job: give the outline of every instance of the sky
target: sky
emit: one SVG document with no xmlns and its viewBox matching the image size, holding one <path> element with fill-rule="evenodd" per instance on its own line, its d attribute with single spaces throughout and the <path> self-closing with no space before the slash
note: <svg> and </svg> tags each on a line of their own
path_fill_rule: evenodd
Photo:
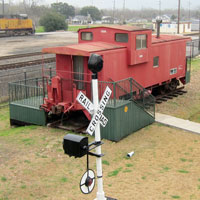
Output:
<svg viewBox="0 0 200 200">
<path fill-rule="evenodd" d="M 40 4 L 49 4 L 57 2 L 64 2 L 77 7 L 81 7 L 88 6 L 92 5 L 98 7 L 96 8 L 103 9 L 107 8 L 109 9 L 113 9 L 114 1 L 115 1 L 115 5 L 116 9 L 122 9 L 124 1 L 125 1 L 125 7 L 130 9 L 134 9 L 151 8 L 159 9 L 159 1 L 161 1 L 161 9 L 165 9 L 169 8 L 173 9 L 177 9 L 178 5 L 178 0 L 36 0 L 37 1 L 42 3 Z M 189 3 L 191 9 L 195 9 L 198 7 L 200 7 L 200 0 L 181 0 L 181 7 L 187 9 L 189 8 Z M 21 1 L 22 2 L 24 0 L 13 0 L 13 2 L 17 2 Z M 5 0 L 5 2 L 8 1 L 10 0 Z"/>
</svg>

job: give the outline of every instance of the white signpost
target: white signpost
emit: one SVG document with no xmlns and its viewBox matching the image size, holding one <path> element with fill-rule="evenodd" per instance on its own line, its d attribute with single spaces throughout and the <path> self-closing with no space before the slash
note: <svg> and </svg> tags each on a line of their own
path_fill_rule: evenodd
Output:
<svg viewBox="0 0 200 200">
<path fill-rule="evenodd" d="M 93 103 L 81 92 L 77 95 L 77 100 L 89 113 L 93 115 L 93 116 L 87 129 L 86 132 L 92 136 L 95 131 L 95 141 L 97 142 L 101 142 L 100 127 L 100 123 L 104 128 L 109 120 L 103 115 L 103 112 L 110 97 L 112 93 L 112 90 L 107 86 L 105 91 L 101 99 L 100 103 L 99 104 L 98 91 L 98 80 L 93 78 L 92 82 L 93 102 Z M 106 200 L 105 194 L 103 190 L 103 186 L 102 163 L 101 156 L 100 156 L 96 158 L 97 168 L 97 178 L 98 185 L 97 196 L 96 200 Z M 96 147 L 96 153 L 97 155 L 101 155 L 101 146 Z"/>
</svg>

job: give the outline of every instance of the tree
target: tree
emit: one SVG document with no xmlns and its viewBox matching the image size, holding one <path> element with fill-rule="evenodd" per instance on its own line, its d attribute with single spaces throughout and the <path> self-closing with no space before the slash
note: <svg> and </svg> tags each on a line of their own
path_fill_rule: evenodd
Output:
<svg viewBox="0 0 200 200">
<path fill-rule="evenodd" d="M 69 5 L 66 3 L 58 2 L 60 3 L 55 3 L 51 4 L 51 7 L 53 10 L 54 11 L 58 13 L 59 13 L 67 18 L 71 17 L 69 16 L 73 17 L 75 14 L 75 8 L 73 6 Z"/>
<path fill-rule="evenodd" d="M 50 31 L 63 30 L 63 29 L 66 30 L 68 26 L 67 25 L 65 21 L 65 18 L 61 15 L 57 13 L 51 12 L 43 16 L 40 20 L 40 25 L 43 26 L 44 26 L 45 31 L 50 32 Z"/>
<path fill-rule="evenodd" d="M 177 18 L 174 14 L 171 16 L 171 20 L 173 21 Z"/>
<path fill-rule="evenodd" d="M 83 7 L 80 11 L 80 14 L 86 16 L 89 14 L 90 14 L 91 18 L 94 20 L 100 20 L 101 18 L 101 13 L 98 8 L 97 8 L 93 6 L 85 6 L 87 7 Z"/>
</svg>

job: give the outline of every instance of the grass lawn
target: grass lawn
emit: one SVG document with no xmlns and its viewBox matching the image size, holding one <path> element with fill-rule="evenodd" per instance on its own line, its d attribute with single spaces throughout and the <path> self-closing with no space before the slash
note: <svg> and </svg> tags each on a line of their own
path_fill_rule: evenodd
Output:
<svg viewBox="0 0 200 200">
<path fill-rule="evenodd" d="M 97 27 L 99 25 L 70 25 L 69 24 L 68 29 L 67 31 L 71 31 L 76 32 L 80 29 L 83 28 L 93 27 Z M 44 27 L 43 26 L 40 26 L 36 27 L 36 33 L 46 32 L 44 30 Z"/>
<path fill-rule="evenodd" d="M 104 190 L 106 195 L 121 200 L 148 200 L 152 199 L 159 200 L 171 200 L 175 199 L 190 200 L 199 200 L 200 194 L 200 174 L 199 170 L 200 156 L 200 135 L 194 134 L 155 123 L 127 137 L 117 143 L 105 140 L 101 150 L 106 154 L 103 158 L 103 170 Z M 48 199 L 59 200 L 83 200 L 94 199 L 96 195 L 97 185 L 91 194 L 87 195 L 83 195 L 80 191 L 79 186 L 79 182 L 86 169 L 86 157 L 78 159 L 64 155 L 62 147 L 63 136 L 67 133 L 66 131 L 44 127 L 37 126 L 13 127 L 9 127 L 9 112 L 8 107 L 0 109 L 0 196 L 0 200 L 13 200 L 17 199 L 44 200 Z M 157 106 L 157 111 L 178 116 L 200 122 L 199 114 L 200 112 L 200 86 L 199 82 L 200 72 L 200 61 L 194 61 L 192 69 L 191 83 L 185 89 L 189 92 L 184 95 Z M 90 157 L 90 168 L 96 171 L 96 165 L 95 158 Z M 136 152 L 131 158 L 127 158 L 126 154 L 132 151 Z M 94 137 L 89 137 L 90 142 L 94 140 Z"/>
<path fill-rule="evenodd" d="M 44 30 L 44 27 L 43 26 L 40 26 L 36 27 L 36 31 L 35 29 L 36 33 L 46 32 Z"/>
<path fill-rule="evenodd" d="M 199 171 L 200 155 L 200 136 L 168 127 L 155 123 L 129 136 L 117 143 L 105 140 L 102 147 L 104 155 L 103 160 L 104 184 L 104 190 L 107 196 L 119 199 L 133 200 L 144 199 L 194 199 L 198 200 L 200 195 L 200 176 Z M 86 169 L 86 157 L 78 159 L 64 155 L 62 147 L 62 140 L 67 131 L 52 129 L 46 127 L 32 126 L 14 128 L 10 128 L 8 122 L 8 108 L 1 109 L 0 144 L 0 167 L 1 171 L 0 176 L 0 200 L 11 199 L 36 199 L 75 200 L 80 199 L 82 200 L 95 199 L 97 186 L 92 193 L 88 195 L 83 195 L 79 189 L 79 181 Z M 95 158 L 90 157 L 90 168 L 96 171 Z M 135 151 L 134 157 L 127 158 L 126 154 L 131 151 Z M 90 142 L 95 139 L 90 137 Z"/>
<path fill-rule="evenodd" d="M 190 83 L 186 85 L 185 89 L 187 93 L 183 95 L 168 101 L 166 103 L 162 104 L 156 106 L 156 111 L 161 113 L 168 114 L 185 119 L 186 119 L 200 123 L 200 83 L 199 79 L 200 75 L 200 59 L 196 59 L 192 61 L 191 76 L 191 81 Z"/>
</svg>

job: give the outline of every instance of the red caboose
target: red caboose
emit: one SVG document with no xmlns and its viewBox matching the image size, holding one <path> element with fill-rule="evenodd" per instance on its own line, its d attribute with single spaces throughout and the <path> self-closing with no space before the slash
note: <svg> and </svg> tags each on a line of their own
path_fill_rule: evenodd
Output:
<svg viewBox="0 0 200 200">
<path fill-rule="evenodd" d="M 76 97 L 81 90 L 89 97 L 91 96 L 91 89 L 90 85 L 91 79 L 90 72 L 87 65 L 89 57 L 92 53 L 98 54 L 102 56 L 104 62 L 104 66 L 98 77 L 100 81 L 113 82 L 131 77 L 137 82 L 145 88 L 153 92 L 156 92 L 175 89 L 180 83 L 185 84 L 190 80 L 190 75 L 186 60 L 186 42 L 191 39 L 174 35 L 162 35 L 158 37 L 152 35 L 152 30 L 129 26 L 120 26 L 102 27 L 80 29 L 78 32 L 78 44 L 68 46 L 47 48 L 43 49 L 44 53 L 56 53 L 56 75 L 52 78 L 51 83 L 47 82 L 47 87 L 48 95 L 44 100 L 42 107 L 46 112 L 51 112 L 54 114 L 67 113 L 70 111 L 83 110 L 83 111 L 89 120 L 90 117 L 76 100 Z"/>
</svg>

